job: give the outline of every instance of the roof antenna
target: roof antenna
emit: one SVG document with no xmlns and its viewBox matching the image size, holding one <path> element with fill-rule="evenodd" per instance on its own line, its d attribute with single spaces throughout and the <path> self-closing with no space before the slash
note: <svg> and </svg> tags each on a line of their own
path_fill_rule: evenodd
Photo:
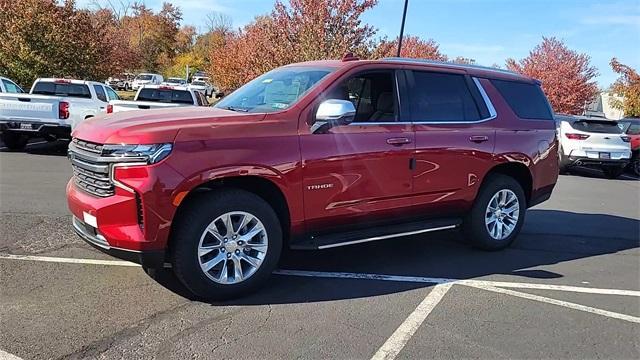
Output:
<svg viewBox="0 0 640 360">
<path fill-rule="evenodd" d="M 405 0 L 403 14 L 401 25 L 399 40 L 398 45 L 397 53 L 397 57 L 401 57 L 401 50 L 403 38 L 406 15 L 408 4 L 408 0 Z"/>
</svg>

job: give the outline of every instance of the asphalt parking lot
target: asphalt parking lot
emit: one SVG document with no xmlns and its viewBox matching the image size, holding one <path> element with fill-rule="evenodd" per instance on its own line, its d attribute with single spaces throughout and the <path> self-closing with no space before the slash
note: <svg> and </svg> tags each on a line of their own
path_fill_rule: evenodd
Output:
<svg viewBox="0 0 640 360">
<path fill-rule="evenodd" d="M 453 232 L 359 245 L 318 252 L 292 252 L 283 260 L 279 272 L 261 292 L 234 302 L 206 303 L 192 299 L 169 275 L 154 281 L 138 267 L 105 256 L 79 240 L 71 231 L 64 192 L 71 170 L 66 158 L 64 144 L 35 142 L 23 152 L 8 152 L 0 146 L 0 358 L 13 355 L 24 359 L 57 358 L 232 358 L 255 359 L 296 358 L 382 359 L 401 358 L 593 358 L 640 359 L 640 181 L 628 175 L 618 180 L 605 180 L 598 171 L 582 170 L 561 177 L 551 200 L 530 210 L 521 236 L 510 250 L 489 253 L 471 249 Z"/>
</svg>

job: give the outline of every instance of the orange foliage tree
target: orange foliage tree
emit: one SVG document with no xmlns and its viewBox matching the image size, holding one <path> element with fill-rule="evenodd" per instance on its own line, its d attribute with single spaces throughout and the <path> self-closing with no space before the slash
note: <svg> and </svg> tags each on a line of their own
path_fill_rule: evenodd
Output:
<svg viewBox="0 0 640 360">
<path fill-rule="evenodd" d="M 363 25 L 360 18 L 365 11 L 376 5 L 377 0 L 289 0 L 288 6 L 279 0 L 270 15 L 258 17 L 253 22 L 237 32 L 227 34 L 223 42 L 213 47 L 210 53 L 210 65 L 209 72 L 222 89 L 234 89 L 263 72 L 288 63 L 321 59 L 339 59 L 348 51 L 362 57 L 369 57 L 376 29 L 369 25 Z"/>
<path fill-rule="evenodd" d="M 612 58 L 610 64 L 614 72 L 615 72 L 621 75 L 612 86 L 612 90 L 614 93 L 622 95 L 624 97 L 623 101 L 612 99 L 612 105 L 615 107 L 624 111 L 625 116 L 632 117 L 640 117 L 640 76 L 635 69 L 621 63 L 616 58 Z"/>
<path fill-rule="evenodd" d="M 439 45 L 432 39 L 424 40 L 416 36 L 405 36 L 403 39 L 400 57 L 405 57 L 427 59 L 441 61 L 447 61 L 447 56 L 441 53 L 439 49 Z M 394 57 L 397 55 L 398 39 L 397 37 L 395 40 L 391 41 L 384 39 L 378 44 L 372 55 L 372 58 Z"/>
<path fill-rule="evenodd" d="M 596 68 L 590 65 L 590 56 L 569 49 L 563 42 L 553 37 L 549 38 L 543 37 L 543 41 L 532 50 L 527 57 L 517 62 L 513 59 L 508 59 L 506 65 L 508 69 L 540 80 L 544 91 L 556 113 L 581 114 L 586 104 L 592 101 L 598 90 L 596 83 L 594 79 L 598 74 Z"/>
</svg>

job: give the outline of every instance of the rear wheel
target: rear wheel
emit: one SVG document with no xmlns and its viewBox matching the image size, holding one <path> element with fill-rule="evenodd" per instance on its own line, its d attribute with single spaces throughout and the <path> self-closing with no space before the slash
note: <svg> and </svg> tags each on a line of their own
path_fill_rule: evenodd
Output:
<svg viewBox="0 0 640 360">
<path fill-rule="evenodd" d="M 558 153 L 559 169 L 560 174 L 565 174 L 567 173 L 570 162 L 568 158 L 564 154 L 563 150 L 560 146 Z"/>
<path fill-rule="evenodd" d="M 205 193 L 190 202 L 180 215 L 173 233 L 172 243 L 174 251 L 173 268 L 178 278 L 190 291 L 203 298 L 220 300 L 239 297 L 255 290 L 263 285 L 277 265 L 282 249 L 282 231 L 279 220 L 273 209 L 260 196 L 241 190 L 236 189 Z"/>
<path fill-rule="evenodd" d="M 632 161 L 631 166 L 632 171 L 636 176 L 640 176 L 640 157 L 636 156 Z"/>
<path fill-rule="evenodd" d="M 619 177 L 624 171 L 624 167 L 614 166 L 606 166 L 608 167 L 603 167 L 602 170 L 605 176 L 610 179 L 615 179 Z"/>
<path fill-rule="evenodd" d="M 4 131 L 0 136 L 0 140 L 1 139 L 5 146 L 11 150 L 23 150 L 26 146 L 29 140 L 29 136 L 20 133 L 12 132 L 8 132 Z"/>
<path fill-rule="evenodd" d="M 470 212 L 466 217 L 463 226 L 463 232 L 468 241 L 474 246 L 481 249 L 493 251 L 505 248 L 513 242 L 519 233 L 525 218 L 526 206 L 526 199 L 521 185 L 514 179 L 508 176 L 500 174 L 492 174 L 486 179 Z"/>
</svg>

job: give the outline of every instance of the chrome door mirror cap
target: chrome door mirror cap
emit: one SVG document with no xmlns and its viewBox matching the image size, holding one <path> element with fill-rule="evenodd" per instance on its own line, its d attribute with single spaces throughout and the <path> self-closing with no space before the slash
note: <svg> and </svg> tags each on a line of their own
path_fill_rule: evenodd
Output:
<svg viewBox="0 0 640 360">
<path fill-rule="evenodd" d="M 311 128 L 311 132 L 314 133 L 323 132 L 334 126 L 350 124 L 355 118 L 356 110 L 352 102 L 346 100 L 330 99 L 322 102 L 316 111 L 314 123 Z"/>
</svg>

